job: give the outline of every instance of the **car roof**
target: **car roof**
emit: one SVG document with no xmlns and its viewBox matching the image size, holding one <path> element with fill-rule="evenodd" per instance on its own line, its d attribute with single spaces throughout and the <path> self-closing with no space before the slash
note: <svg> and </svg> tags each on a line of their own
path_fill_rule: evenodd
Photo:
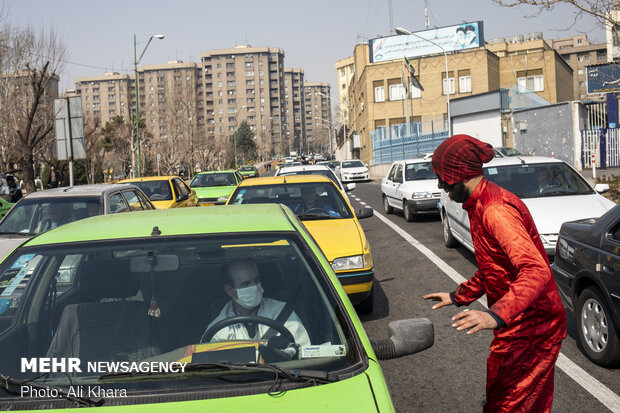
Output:
<svg viewBox="0 0 620 413">
<path fill-rule="evenodd" d="M 279 169 L 277 173 L 284 172 L 289 172 L 308 171 L 319 170 L 324 171 L 328 171 L 332 172 L 330 168 L 326 166 L 321 164 L 322 165 L 307 165 L 287 166 Z"/>
<path fill-rule="evenodd" d="M 411 159 L 407 159 L 403 161 L 397 161 L 393 163 L 395 163 L 404 162 L 405 164 L 422 163 L 430 163 L 431 161 L 429 157 L 428 159 L 422 158 L 415 158 Z"/>
<path fill-rule="evenodd" d="M 119 183 L 114 184 L 98 184 L 56 188 L 33 192 L 25 196 L 24 199 L 31 199 L 55 197 L 65 197 L 88 196 L 100 196 L 106 193 L 113 192 L 130 188 L 139 189 L 137 186 L 129 184 Z"/>
<path fill-rule="evenodd" d="M 175 178 L 182 179 L 178 176 L 147 176 L 149 177 L 130 178 L 119 181 L 119 183 L 141 182 L 150 181 L 155 181 L 170 180 Z"/>
<path fill-rule="evenodd" d="M 312 182 L 321 183 L 328 182 L 333 184 L 333 181 L 326 176 L 322 175 L 279 175 L 281 176 L 264 177 L 254 178 L 250 180 L 245 180 L 240 183 L 238 187 L 281 184 L 314 183 Z"/>
<path fill-rule="evenodd" d="M 519 165 L 524 163 L 526 164 L 549 163 L 566 163 L 560 159 L 548 157 L 536 156 L 517 155 L 517 156 L 504 157 L 500 158 L 494 158 L 490 161 L 484 165 L 484 167 L 503 166 Z"/>
<path fill-rule="evenodd" d="M 278 204 L 253 204 L 248 205 L 215 206 L 207 208 L 183 208 L 141 211 L 117 214 L 101 215 L 66 224 L 41 234 L 28 241 L 24 246 L 42 245 L 95 240 L 124 239 L 158 236 L 151 234 L 156 226 L 163 236 L 248 232 L 287 231 L 294 231 L 295 227 L 291 219 L 295 215 Z"/>
<path fill-rule="evenodd" d="M 206 171 L 197 173 L 196 175 L 210 174 L 221 173 L 232 173 L 237 172 L 237 170 L 231 169 L 230 170 L 226 170 L 210 171 Z"/>
</svg>

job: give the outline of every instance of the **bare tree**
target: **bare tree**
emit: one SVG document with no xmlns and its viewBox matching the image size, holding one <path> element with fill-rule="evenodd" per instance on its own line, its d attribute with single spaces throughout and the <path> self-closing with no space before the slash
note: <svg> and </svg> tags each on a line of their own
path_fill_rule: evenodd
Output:
<svg viewBox="0 0 620 413">
<path fill-rule="evenodd" d="M 610 24 L 614 26 L 619 23 L 619 18 L 620 14 L 617 13 L 620 1 L 616 0 L 491 0 L 500 6 L 509 7 L 515 7 L 524 5 L 534 7 L 538 9 L 529 17 L 535 17 L 546 11 L 551 11 L 558 6 L 569 6 L 575 9 L 575 20 L 584 16 L 589 16 L 593 17 L 603 26 Z"/>
<path fill-rule="evenodd" d="M 100 118 L 96 117 L 91 123 L 86 123 L 84 126 L 84 139 L 86 151 L 86 157 L 85 161 L 87 180 L 89 184 L 95 183 L 96 179 L 95 175 L 97 167 L 105 157 L 106 153 L 106 148 L 100 126 Z"/>
</svg>

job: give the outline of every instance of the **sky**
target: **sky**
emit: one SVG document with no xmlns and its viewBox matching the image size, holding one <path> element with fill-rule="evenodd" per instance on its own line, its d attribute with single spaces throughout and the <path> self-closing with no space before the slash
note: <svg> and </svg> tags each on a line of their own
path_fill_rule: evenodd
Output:
<svg viewBox="0 0 620 413">
<path fill-rule="evenodd" d="M 53 28 L 67 47 L 67 57 L 60 78 L 60 90 L 73 89 L 76 77 L 99 76 L 107 72 L 133 73 L 133 35 L 137 35 L 138 55 L 151 35 L 164 34 L 166 39 L 152 41 L 139 65 L 164 64 L 172 59 L 199 63 L 201 53 L 211 50 L 229 48 L 242 44 L 282 48 L 285 53 L 285 66 L 304 70 L 306 80 L 313 82 L 330 82 L 335 96 L 337 79 L 334 62 L 352 55 L 354 46 L 369 39 L 390 34 L 389 0 L 316 0 L 308 1 L 288 0 L 238 1 L 222 0 L 108 0 L 104 1 L 80 0 L 4 0 L 4 16 L 10 23 L 20 27 L 30 26 L 37 30 Z M 575 22 L 574 10 L 569 7 L 560 7 L 530 18 L 538 9 L 525 6 L 514 8 L 501 7 L 489 0 L 392 0 L 393 27 L 403 27 L 411 31 L 425 30 L 424 9 L 428 7 L 430 28 L 483 20 L 485 40 L 542 31 L 544 39 L 553 39 L 586 33 L 592 42 L 605 41 L 604 31 L 593 18 L 583 18 Z"/>
</svg>

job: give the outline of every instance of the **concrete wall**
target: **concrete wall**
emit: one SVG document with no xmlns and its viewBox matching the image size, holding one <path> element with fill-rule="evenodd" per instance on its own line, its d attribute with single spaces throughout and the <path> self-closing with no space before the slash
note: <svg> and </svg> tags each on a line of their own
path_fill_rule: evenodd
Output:
<svg viewBox="0 0 620 413">
<path fill-rule="evenodd" d="M 503 146 L 501 124 L 501 118 L 499 110 L 483 112 L 453 118 L 453 134 L 467 134 L 485 142 L 489 143 L 494 146 Z"/>
<path fill-rule="evenodd" d="M 576 167 L 580 164 L 580 136 L 576 127 L 580 123 L 574 117 L 583 111 L 572 109 L 578 102 L 566 102 L 558 104 L 513 112 L 514 125 L 517 130 L 515 136 L 515 148 L 523 153 L 541 156 L 553 156 L 563 160 Z"/>
</svg>

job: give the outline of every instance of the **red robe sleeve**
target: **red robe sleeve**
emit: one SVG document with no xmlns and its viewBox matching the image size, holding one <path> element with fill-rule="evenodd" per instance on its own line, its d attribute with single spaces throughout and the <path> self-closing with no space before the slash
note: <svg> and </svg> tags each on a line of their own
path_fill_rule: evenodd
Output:
<svg viewBox="0 0 620 413">
<path fill-rule="evenodd" d="M 483 285 L 482 275 L 479 270 L 478 270 L 474 276 L 467 281 L 459 285 L 459 286 L 451 297 L 457 304 L 462 305 L 468 305 L 476 300 L 485 294 L 484 283 Z"/>
<path fill-rule="evenodd" d="M 513 207 L 508 204 L 495 204 L 488 207 L 483 213 L 483 227 L 489 234 L 495 238 L 517 272 L 516 278 L 510 285 L 508 292 L 489 308 L 502 319 L 509 326 L 514 319 L 532 305 L 539 295 L 553 278 L 550 268 L 531 238 L 521 214 Z"/>
</svg>

